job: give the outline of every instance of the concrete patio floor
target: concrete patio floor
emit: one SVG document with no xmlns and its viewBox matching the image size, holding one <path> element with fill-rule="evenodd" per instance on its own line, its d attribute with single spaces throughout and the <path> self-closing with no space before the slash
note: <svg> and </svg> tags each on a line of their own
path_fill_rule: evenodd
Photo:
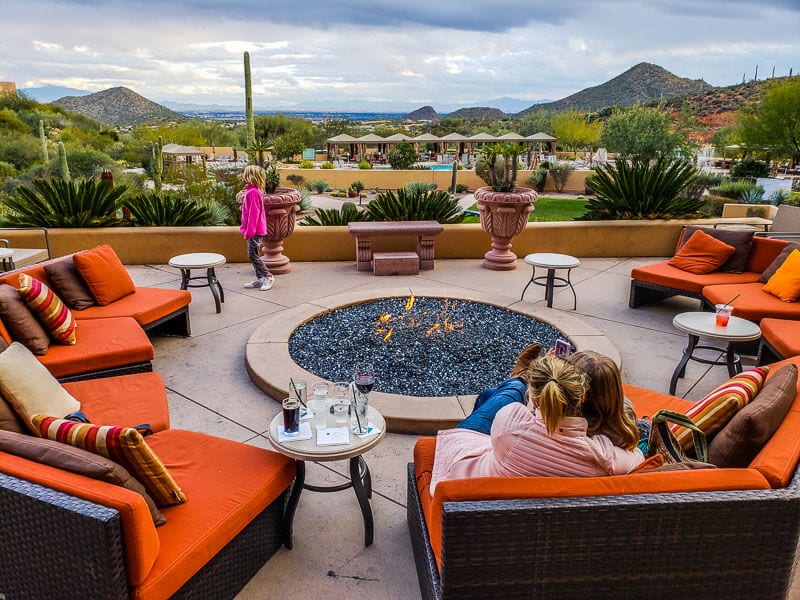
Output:
<svg viewBox="0 0 800 600">
<path fill-rule="evenodd" d="M 530 275 L 530 268 L 519 259 L 517 270 L 500 272 L 483 269 L 479 260 L 439 260 L 434 269 L 416 276 L 378 277 L 356 270 L 353 262 L 292 263 L 292 273 L 277 276 L 274 288 L 267 292 L 242 289 L 242 285 L 253 278 L 250 264 L 229 264 L 216 270 L 226 295 L 221 314 L 216 314 L 211 292 L 204 288 L 193 288 L 191 310 L 192 338 L 153 337 L 156 353 L 154 368 L 163 376 L 168 390 L 172 427 L 200 431 L 269 449 L 265 431 L 281 406 L 252 384 L 245 369 L 245 345 L 250 335 L 268 317 L 304 302 L 343 292 L 405 286 L 460 288 L 480 293 L 518 298 Z M 374 545 L 363 547 L 363 523 L 353 490 L 327 494 L 304 492 L 294 521 L 294 550 L 280 549 L 236 598 L 243 600 L 288 595 L 306 599 L 327 598 L 412 599 L 421 597 L 406 522 L 406 465 L 411 459 L 416 436 L 388 433 L 383 442 L 365 456 L 373 478 Z M 698 309 L 698 301 L 679 297 L 632 311 L 627 305 L 630 270 L 658 259 L 585 259 L 571 274 L 578 298 L 577 310 L 573 312 L 571 293 L 560 289 L 552 310 L 563 310 L 600 330 L 619 349 L 624 381 L 666 393 L 670 378 L 687 340 L 671 326 L 672 317 L 679 312 Z M 725 368 L 689 363 L 686 378 L 679 381 L 677 394 L 696 400 L 727 378 Z M 178 271 L 166 265 L 137 265 L 128 267 L 137 285 L 177 288 L 180 280 Z M 348 472 L 348 463 L 308 464 L 308 483 L 340 483 Z M 530 286 L 524 299 L 544 305 L 542 287 Z M 800 597 L 800 586 L 795 584 L 790 598 Z"/>
</svg>

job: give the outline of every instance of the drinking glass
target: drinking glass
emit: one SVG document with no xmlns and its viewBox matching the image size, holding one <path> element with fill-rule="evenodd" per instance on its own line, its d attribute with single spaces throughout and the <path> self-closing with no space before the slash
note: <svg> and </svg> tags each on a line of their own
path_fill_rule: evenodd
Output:
<svg viewBox="0 0 800 600">
<path fill-rule="evenodd" d="M 354 373 L 354 384 L 357 391 L 354 395 L 354 412 L 352 426 L 352 431 L 357 434 L 365 434 L 368 430 L 367 414 L 368 400 L 368 393 L 372 390 L 375 383 L 374 366 L 369 363 L 359 363 L 355 366 Z"/>
<path fill-rule="evenodd" d="M 319 382 L 312 385 L 313 401 L 312 409 L 314 413 L 314 425 L 317 430 L 325 429 L 327 426 L 327 422 L 329 407 L 328 399 L 329 387 L 328 382 Z"/>
<path fill-rule="evenodd" d="M 716 304 L 715 307 L 716 316 L 715 317 L 715 323 L 717 327 L 727 327 L 733 308 L 733 306 L 725 304 Z"/>
<path fill-rule="evenodd" d="M 300 419 L 300 402 L 294 397 L 284 398 L 282 403 L 283 417 L 284 433 L 290 436 L 299 435 Z"/>
<path fill-rule="evenodd" d="M 339 426 L 346 424 L 348 417 L 350 407 L 349 400 L 343 396 L 338 397 L 334 397 L 332 409 L 333 411 L 335 423 Z"/>
<path fill-rule="evenodd" d="M 305 380 L 294 379 L 290 378 L 289 385 L 289 396 L 297 398 L 302 406 L 307 406 L 307 384 Z"/>
</svg>

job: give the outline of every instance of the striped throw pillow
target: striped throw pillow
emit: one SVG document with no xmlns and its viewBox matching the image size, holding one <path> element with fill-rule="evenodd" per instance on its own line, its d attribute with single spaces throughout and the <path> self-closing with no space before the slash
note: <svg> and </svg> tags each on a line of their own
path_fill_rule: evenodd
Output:
<svg viewBox="0 0 800 600">
<path fill-rule="evenodd" d="M 717 432 L 724 427 L 737 412 L 754 398 L 761 389 L 769 371 L 769 367 L 758 367 L 736 375 L 694 404 L 686 413 L 693 421 L 706 435 L 709 439 Z M 683 449 L 688 451 L 693 445 L 691 431 L 686 428 L 672 424 L 670 428 Z"/>
<path fill-rule="evenodd" d="M 77 323 L 69 309 L 53 291 L 45 284 L 27 274 L 19 274 L 19 285 L 18 292 L 29 308 L 37 317 L 54 339 L 63 344 L 73 345 L 77 342 L 76 335 Z"/>
<path fill-rule="evenodd" d="M 43 438 L 49 439 L 93 452 L 119 463 L 135 476 L 144 486 L 159 506 L 165 506 L 186 502 L 186 497 L 157 455 L 151 449 L 136 429 L 116 426 L 100 426 L 64 420 L 37 414 L 32 420 L 33 425 Z"/>
</svg>

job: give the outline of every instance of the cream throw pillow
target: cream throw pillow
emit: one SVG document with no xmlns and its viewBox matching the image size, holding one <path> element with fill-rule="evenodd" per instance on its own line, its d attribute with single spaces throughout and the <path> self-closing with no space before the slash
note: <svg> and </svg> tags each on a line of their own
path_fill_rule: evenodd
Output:
<svg viewBox="0 0 800 600">
<path fill-rule="evenodd" d="M 39 435 L 38 431 L 33 428 L 31 420 L 34 415 L 41 414 L 62 418 L 71 413 L 80 410 L 80 403 L 66 391 L 54 377 L 24 345 L 14 341 L 7 349 L 0 353 L 0 390 L 3 396 L 12 406 L 19 416 L 35 434 Z"/>
</svg>

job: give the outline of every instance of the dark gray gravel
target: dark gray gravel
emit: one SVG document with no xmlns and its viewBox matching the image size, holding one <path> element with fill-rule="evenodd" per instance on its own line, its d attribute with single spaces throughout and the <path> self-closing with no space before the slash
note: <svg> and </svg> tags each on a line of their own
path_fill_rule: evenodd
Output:
<svg viewBox="0 0 800 600">
<path fill-rule="evenodd" d="M 554 327 L 528 316 L 475 301 L 416 298 L 410 312 L 405 312 L 406 298 L 393 298 L 367 302 L 338 309 L 320 316 L 298 327 L 289 338 L 289 353 L 296 363 L 319 377 L 332 381 L 351 381 L 356 362 L 371 362 L 376 369 L 376 391 L 415 396 L 440 396 L 460 394 L 474 394 L 496 385 L 507 377 L 519 352 L 530 343 L 538 341 L 547 349 L 552 347 L 560 334 Z M 441 324 L 447 322 L 457 325 L 452 331 L 443 332 Z M 427 336 L 426 331 L 438 322 L 440 327 Z M 379 317 L 392 315 L 386 323 L 379 323 Z M 392 326 L 391 336 L 383 341 Z"/>
</svg>

